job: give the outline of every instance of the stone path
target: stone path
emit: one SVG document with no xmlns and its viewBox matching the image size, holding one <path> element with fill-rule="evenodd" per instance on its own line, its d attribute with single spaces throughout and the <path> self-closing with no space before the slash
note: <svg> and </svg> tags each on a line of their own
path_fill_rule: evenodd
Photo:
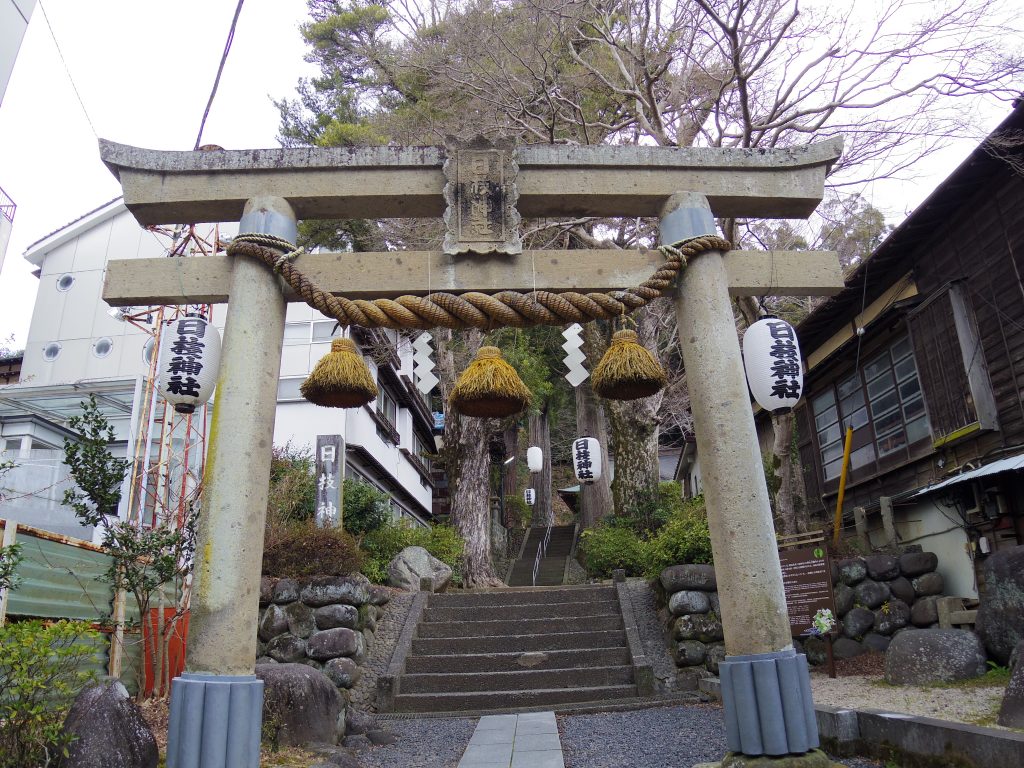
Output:
<svg viewBox="0 0 1024 768">
<path fill-rule="evenodd" d="M 482 716 L 457 768 L 564 768 L 561 745 L 554 712 L 547 712 Z"/>
<path fill-rule="evenodd" d="M 372 642 L 368 642 L 368 660 L 360 669 L 361 675 L 350 693 L 350 702 L 358 709 L 372 712 L 376 711 L 376 682 L 378 677 L 385 672 L 389 664 L 413 600 L 415 593 L 393 591 L 390 601 L 384 605 L 384 615 L 377 620 L 376 629 Z"/>
<path fill-rule="evenodd" d="M 677 668 L 666 645 L 663 624 L 657 613 L 654 593 L 646 579 L 633 577 L 626 580 L 627 590 L 630 596 L 637 627 L 647 660 L 653 668 L 659 692 L 670 692 L 676 689 Z"/>
</svg>

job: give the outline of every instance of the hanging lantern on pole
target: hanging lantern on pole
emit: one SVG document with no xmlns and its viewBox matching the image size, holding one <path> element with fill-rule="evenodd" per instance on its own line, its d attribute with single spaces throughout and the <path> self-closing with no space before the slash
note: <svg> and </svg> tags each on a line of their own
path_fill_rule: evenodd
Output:
<svg viewBox="0 0 1024 768">
<path fill-rule="evenodd" d="M 575 440 L 572 447 L 574 468 L 577 480 L 584 484 L 591 484 L 602 477 L 602 469 L 601 448 L 598 440 L 591 437 L 584 437 Z"/>
<path fill-rule="evenodd" d="M 529 471 L 532 473 L 537 473 L 542 471 L 543 467 L 543 453 L 541 448 L 536 446 L 528 447 L 527 454 L 527 460 Z"/>
<path fill-rule="evenodd" d="M 218 374 L 221 341 L 217 328 L 200 315 L 187 315 L 170 322 L 164 331 L 159 358 L 159 394 L 180 413 L 191 414 L 199 406 L 207 402 L 213 394 Z"/>
<path fill-rule="evenodd" d="M 765 317 L 748 327 L 743 336 L 743 358 L 746 375 L 750 391 L 759 405 L 773 414 L 782 414 L 790 412 L 800 399 L 803 387 L 803 376 L 802 363 L 796 331 L 791 324 L 779 318 Z"/>
<path fill-rule="evenodd" d="M 527 505 L 533 506 L 535 502 L 535 490 L 532 488 L 527 488 L 524 492 L 524 498 Z"/>
</svg>

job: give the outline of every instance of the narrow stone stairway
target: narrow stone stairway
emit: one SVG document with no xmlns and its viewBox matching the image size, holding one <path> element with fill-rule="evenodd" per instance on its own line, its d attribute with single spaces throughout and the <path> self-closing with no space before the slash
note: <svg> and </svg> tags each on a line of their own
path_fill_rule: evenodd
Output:
<svg viewBox="0 0 1024 768">
<path fill-rule="evenodd" d="M 580 586 L 555 588 L 509 589 L 429 595 L 401 674 L 395 680 L 394 712 L 441 712 L 499 710 L 613 700 L 638 696 L 634 670 L 616 589 L 611 586 Z"/>
<path fill-rule="evenodd" d="M 538 571 L 536 585 L 532 583 L 533 569 L 538 547 L 544 539 L 546 526 L 535 526 L 530 528 L 525 546 L 522 551 L 522 557 L 514 563 L 508 582 L 508 586 L 555 586 L 562 585 L 566 562 L 571 553 L 574 536 L 575 526 L 552 526 L 546 556 L 541 559 Z"/>
</svg>

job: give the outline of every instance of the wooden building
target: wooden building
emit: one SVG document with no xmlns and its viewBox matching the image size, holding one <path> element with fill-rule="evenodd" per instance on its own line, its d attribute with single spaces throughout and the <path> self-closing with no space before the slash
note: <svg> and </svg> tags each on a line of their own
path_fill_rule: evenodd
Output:
<svg viewBox="0 0 1024 768">
<path fill-rule="evenodd" d="M 875 548 L 916 543 L 938 554 L 949 594 L 975 595 L 977 562 L 992 551 L 1024 542 L 1024 315 L 1024 178 L 1020 171 L 1024 147 L 1016 147 L 1009 159 L 992 152 L 988 137 L 846 280 L 846 289 L 817 308 L 797 329 L 807 365 L 804 399 L 797 412 L 799 450 L 810 511 L 830 518 L 835 508 L 847 424 L 855 428 L 844 511 L 852 527 L 856 507 L 861 538 Z M 1024 105 L 1020 101 L 992 136 L 1024 130 Z"/>
</svg>

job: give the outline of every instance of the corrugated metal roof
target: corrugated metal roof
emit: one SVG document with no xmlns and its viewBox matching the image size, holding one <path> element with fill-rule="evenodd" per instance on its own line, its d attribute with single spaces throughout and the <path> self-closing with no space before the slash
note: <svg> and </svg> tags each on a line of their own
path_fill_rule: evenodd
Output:
<svg viewBox="0 0 1024 768">
<path fill-rule="evenodd" d="M 924 488 L 914 493 L 912 499 L 954 485 L 982 477 L 1009 471 L 1019 471 L 1024 469 L 1024 454 L 1005 458 L 979 468 L 965 472 Z"/>
</svg>

